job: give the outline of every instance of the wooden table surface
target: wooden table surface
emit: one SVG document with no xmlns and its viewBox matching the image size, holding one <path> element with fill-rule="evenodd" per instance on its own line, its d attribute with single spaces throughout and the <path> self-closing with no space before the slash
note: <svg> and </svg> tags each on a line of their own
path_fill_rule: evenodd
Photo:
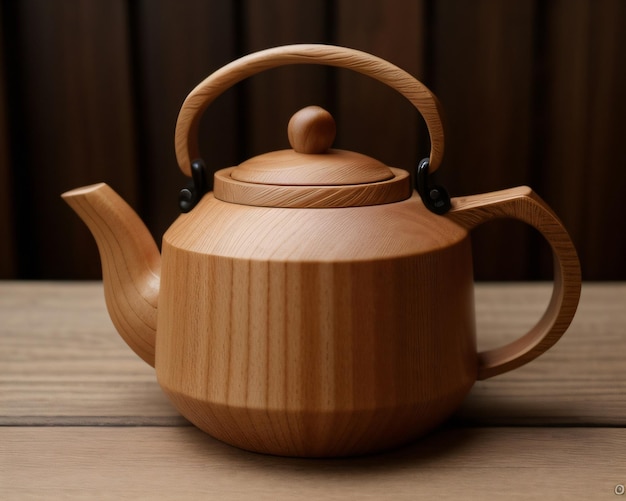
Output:
<svg viewBox="0 0 626 501">
<path fill-rule="evenodd" d="M 392 452 L 359 458 L 320 460 L 279 458 L 242 451 L 216 441 L 187 423 L 170 405 L 158 387 L 153 370 L 133 354 L 115 332 L 106 313 L 101 283 L 0 282 L 0 499 L 255 499 L 398 499 L 620 499 L 620 486 L 626 484 L 626 283 L 584 284 L 579 309 L 571 328 L 554 348 L 530 364 L 510 373 L 476 384 L 462 408 L 444 427 L 417 442 Z M 550 284 L 477 284 L 476 291 L 479 344 L 483 349 L 519 335 L 539 317 L 549 298 Z"/>
</svg>

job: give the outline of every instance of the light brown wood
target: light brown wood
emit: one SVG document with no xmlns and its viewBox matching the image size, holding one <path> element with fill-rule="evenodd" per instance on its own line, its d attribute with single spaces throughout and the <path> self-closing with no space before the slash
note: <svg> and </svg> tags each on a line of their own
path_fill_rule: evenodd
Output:
<svg viewBox="0 0 626 501">
<path fill-rule="evenodd" d="M 558 292 L 544 320 L 528 335 L 511 345 L 523 348 L 487 352 L 476 360 L 474 341 L 471 265 L 467 235 L 425 210 L 417 196 L 395 204 L 319 211 L 248 207 L 224 204 L 208 195 L 195 211 L 180 218 L 163 238 L 163 288 L 159 313 L 160 334 L 157 340 L 157 372 L 160 384 L 183 415 L 213 436 L 243 448 L 279 454 L 315 456 L 353 454 L 382 448 L 421 434 L 453 411 L 478 376 L 482 378 L 522 365 L 552 345 L 570 321 L 578 298 L 579 277 L 574 273 L 556 281 L 556 290 L 568 290 L 566 301 Z M 496 215 L 523 218 L 545 233 L 543 221 L 553 217 L 548 208 L 538 204 L 528 212 L 518 206 L 531 198 L 527 187 L 500 194 L 483 195 L 457 205 L 450 219 L 477 218 L 484 220 Z M 559 225 L 546 235 L 556 245 L 556 254 L 566 269 L 577 261 L 566 233 Z M 213 277 L 213 282 L 193 280 L 193 276 Z M 184 294 L 198 300 L 176 301 Z"/>
<path fill-rule="evenodd" d="M 309 106 L 295 113 L 288 124 L 288 135 L 294 149 L 271 152 L 248 159 L 235 168 L 223 169 L 215 173 L 214 194 L 220 200 L 239 204 L 270 207 L 349 207 L 392 203 L 407 199 L 411 194 L 410 177 L 405 170 L 391 168 L 372 158 L 358 153 L 330 148 L 334 135 L 334 120 L 330 114 L 318 106 Z"/>
<path fill-rule="evenodd" d="M 106 184 L 101 183 L 77 189 L 64 193 L 62 197 L 88 226 L 98 245 L 102 262 L 102 269 L 107 307 L 116 329 L 137 355 L 154 367 L 157 304 L 159 290 L 160 256 L 159 251 L 149 231 L 129 205 Z"/>
<path fill-rule="evenodd" d="M 250 54 L 230 63 L 213 73 L 192 90 L 185 100 L 180 111 L 176 127 L 175 138 L 177 160 L 181 169 L 187 176 L 191 175 L 191 161 L 200 156 L 197 141 L 199 121 L 204 111 L 218 96 L 237 83 L 253 75 L 269 69 L 292 64 L 321 64 L 350 69 L 380 81 L 396 90 L 410 101 L 421 113 L 426 123 L 430 136 L 431 147 L 430 158 L 430 169 L 432 173 L 441 165 L 444 149 L 444 138 L 438 101 L 434 94 L 425 86 L 408 73 L 387 61 L 367 53 L 352 49 L 328 45 L 303 44 L 277 47 Z"/>
<path fill-rule="evenodd" d="M 456 201 L 449 217 L 438 217 L 427 211 L 416 194 L 403 202 L 363 207 L 299 209 L 256 207 L 225 203 L 208 193 L 193 211 L 180 217 L 164 235 L 162 264 L 151 238 L 134 213 L 104 184 L 72 191 L 64 196 L 91 227 L 103 254 L 105 285 L 112 319 L 129 345 L 150 363 L 154 349 L 158 382 L 182 415 L 213 436 L 244 449 L 293 456 L 338 456 L 370 452 L 406 442 L 435 427 L 457 409 L 475 381 L 520 366 L 549 348 L 559 338 L 574 314 L 580 284 L 576 256 L 568 236 L 548 209 L 523 188 Z M 553 245 L 558 266 L 553 299 L 543 319 L 525 336 L 504 347 L 476 355 L 471 254 L 467 228 L 495 216 L 517 217 L 537 227 Z M 153 328 L 137 315 L 153 315 L 156 295 L 158 299 L 156 348 Z M 127 318 L 137 322 L 130 329 Z"/>
<path fill-rule="evenodd" d="M 328 125 L 326 122 L 333 119 L 326 111 L 319 107 L 308 107 L 296 112 L 288 124 L 288 134 L 291 142 L 296 144 L 292 150 L 281 150 L 256 156 L 243 162 L 230 173 L 234 180 L 250 183 L 284 186 L 321 186 L 362 184 L 379 182 L 391 179 L 394 175 L 390 169 L 381 162 L 365 155 L 350 151 L 330 149 L 332 138 L 326 137 Z M 315 122 L 322 120 L 320 124 Z"/>
<path fill-rule="evenodd" d="M 300 456 L 347 455 L 389 447 L 424 433 L 451 414 L 460 404 L 476 379 L 476 356 L 473 319 L 471 255 L 467 233 L 458 225 L 427 212 L 418 196 L 393 204 L 346 208 L 300 209 L 253 207 L 225 203 L 208 194 L 192 212 L 181 216 L 164 236 L 156 357 L 157 376 L 161 386 L 182 414 L 211 435 L 238 446 L 257 451 Z"/>
<path fill-rule="evenodd" d="M 543 353 L 558 341 L 573 319 L 579 300 L 581 285 L 581 271 L 576 251 L 567 232 L 551 209 L 529 187 L 520 187 L 512 189 L 453 200 L 453 206 L 447 217 L 459 222 L 469 229 L 488 221 L 499 218 L 514 218 L 529 224 L 538 230 L 546 239 L 553 250 L 554 262 L 554 289 L 548 308 L 539 321 L 523 336 L 504 346 L 479 353 L 478 379 L 485 379 L 516 368 L 532 360 Z"/>
<path fill-rule="evenodd" d="M 0 282 L 0 424 L 11 426 L 71 425 L 174 426 L 186 423 L 160 390 L 153 370 L 133 353 L 115 332 L 103 300 L 103 287 L 101 282 Z M 624 349 L 623 328 L 626 323 L 626 285 L 622 283 L 584 283 L 578 312 L 568 332 L 555 348 L 530 364 L 492 379 L 477 382 L 455 418 L 455 422 L 489 426 L 560 425 L 573 426 L 626 426 L 626 365 L 619 354 Z M 480 283 L 475 286 L 478 345 L 481 350 L 503 345 L 527 331 L 540 317 L 550 297 L 552 286 L 546 283 Z"/>
<path fill-rule="evenodd" d="M 174 498 L 259 499 L 414 499 L 418 497 L 444 499 L 605 499 L 621 499 L 613 494 L 616 485 L 626 484 L 623 466 L 626 462 L 626 365 L 623 361 L 626 283 L 584 283 L 579 311 L 569 330 L 557 346 L 531 364 L 493 379 L 476 383 L 452 427 L 445 428 L 406 447 L 370 457 L 335 460 L 307 460 L 251 454 L 218 442 L 183 422 L 168 405 L 154 379 L 153 371 L 133 354 L 115 333 L 104 308 L 102 283 L 0 282 L 0 425 L 0 481 L 3 499 L 170 499 Z M 498 346 L 522 333 L 541 315 L 552 288 L 545 283 L 477 284 L 476 289 L 477 321 L 482 347 Z"/>
<path fill-rule="evenodd" d="M 204 196 L 193 210 L 180 216 L 163 236 L 162 257 L 136 214 L 106 184 L 92 185 L 63 195 L 91 229 L 101 251 L 108 310 L 117 328 L 134 351 L 156 368 L 158 383 L 182 415 L 215 438 L 244 449 L 279 455 L 318 457 L 362 454 L 397 446 L 426 433 L 447 419 L 461 404 L 475 382 L 517 368 L 543 353 L 559 339 L 573 318 L 580 292 L 580 270 L 570 237 L 548 206 L 526 187 L 453 200 L 453 209 L 444 217 L 433 215 L 407 186 L 408 175 L 355 153 L 330 150 L 335 127 L 332 117 L 319 107 L 308 107 L 291 119 L 288 134 L 294 149 L 265 154 L 216 174 L 215 191 Z M 472 258 L 468 230 L 497 216 L 515 218 L 528 223 L 545 236 L 555 252 L 554 292 L 546 313 L 528 333 L 502 347 L 477 353 L 474 317 Z M 307 45 L 272 49 L 242 58 L 214 73 L 190 93 L 181 110 L 176 132 L 177 153 L 183 172 L 188 166 L 202 112 L 214 98 L 231 85 L 262 70 L 294 62 L 323 63 L 355 69 L 380 80 L 402 93 L 423 113 L 431 130 L 432 156 L 442 152 L 443 136 L 435 97 L 415 79 L 393 65 L 363 53 L 335 47 Z"/>
<path fill-rule="evenodd" d="M 288 124 L 288 138 L 291 146 L 297 153 L 318 154 L 325 153 L 332 145 L 334 141 L 336 133 L 336 125 L 333 117 L 329 112 L 318 106 L 309 106 L 297 112 L 293 115 Z"/>
<path fill-rule="evenodd" d="M 214 196 L 221 201 L 259 207 L 306 208 L 357 207 L 392 203 L 405 200 L 410 197 L 412 191 L 409 173 L 401 169 L 389 168 L 392 177 L 388 180 L 363 184 L 345 185 L 317 185 L 309 186 L 287 185 L 289 186 L 259 184 L 239 181 L 233 178 L 232 173 L 239 170 L 241 166 L 216 171 L 214 178 Z M 334 150 L 332 154 L 336 161 L 344 157 L 340 151 Z M 355 166 L 355 176 L 361 164 L 351 164 L 350 169 Z M 280 163 L 279 166 L 292 165 L 291 163 Z M 328 173 L 326 162 L 322 169 Z M 353 161 L 354 155 L 350 154 L 348 158 Z M 345 171 L 341 178 L 345 180 Z"/>
<path fill-rule="evenodd" d="M 613 493 L 616 486 L 625 484 L 626 429 L 480 428 L 442 430 L 420 442 L 397 451 L 365 458 L 336 460 L 309 460 L 263 456 L 242 452 L 220 443 L 192 428 L 70 428 L 0 428 L 0 441 L 3 451 L 0 475 L 4 499 L 158 499 L 284 500 L 337 499 L 365 500 L 466 499 L 560 500 L 621 499 Z M 62 450 L 53 448 L 63 443 Z"/>
<path fill-rule="evenodd" d="M 353 152 L 332 149 L 318 155 L 295 152 L 291 150 L 281 150 L 260 155 L 245 161 L 232 171 L 231 177 L 237 181 L 260 184 L 284 186 L 333 186 L 372 183 L 388 180 L 394 177 L 392 171 L 382 163 L 363 155 Z"/>
<path fill-rule="evenodd" d="M 180 425 L 186 423 L 169 403 L 157 383 L 153 369 L 131 351 L 116 330 L 107 311 L 104 299 L 104 288 L 101 282 L 0 282 L 0 425 L 16 426 L 69 425 Z"/>
</svg>

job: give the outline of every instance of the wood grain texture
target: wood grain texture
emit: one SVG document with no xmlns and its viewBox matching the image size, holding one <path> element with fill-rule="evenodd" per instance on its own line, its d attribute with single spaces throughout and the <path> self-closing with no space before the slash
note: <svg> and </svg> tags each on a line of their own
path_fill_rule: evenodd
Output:
<svg viewBox="0 0 626 501">
<path fill-rule="evenodd" d="M 295 43 L 334 43 L 372 53 L 414 74 L 438 95 L 447 115 L 446 160 L 438 181 L 456 196 L 528 184 L 552 206 L 570 232 L 581 257 L 585 279 L 626 279 L 626 232 L 620 232 L 621 196 L 626 184 L 621 121 L 626 114 L 626 65 L 622 64 L 626 33 L 626 4 L 621 0 L 516 1 L 480 0 L 465 4 L 452 1 L 313 0 L 302 3 L 285 0 L 177 0 L 113 0 L 105 3 L 68 0 L 6 1 L 2 5 L 2 43 L 7 125 L 4 138 L 10 147 L 13 207 L 4 243 L 13 249 L 11 272 L 15 277 L 45 279 L 97 278 L 101 275 L 96 248 L 88 234 L 59 203 L 57 194 L 74 186 L 107 181 L 138 211 L 155 237 L 159 238 L 177 214 L 176 195 L 186 180 L 177 168 L 171 135 L 183 97 L 206 75 L 244 54 L 274 46 Z M 282 126 L 294 111 L 309 104 L 321 104 L 334 113 L 340 126 L 336 147 L 365 153 L 390 165 L 409 169 L 428 153 L 428 139 L 418 114 L 397 92 L 352 71 L 312 66 L 290 66 L 267 71 L 226 92 L 208 108 L 199 132 L 200 149 L 211 172 L 265 152 L 287 147 Z M 475 276 L 483 280 L 546 280 L 552 275 L 550 249 L 522 225 L 493 223 L 479 228 L 472 238 L 477 260 Z M 29 204 L 21 197 L 27 189 Z"/>
<path fill-rule="evenodd" d="M 544 236 L 552 248 L 554 263 L 554 289 L 548 308 L 537 324 L 523 336 L 503 347 L 479 353 L 478 379 L 485 379 L 516 368 L 534 359 L 556 343 L 572 321 L 577 307 L 581 288 L 581 270 L 576 251 L 567 232 L 551 209 L 529 187 L 519 187 L 513 189 L 461 198 L 452 200 L 452 209 L 446 216 L 470 229 L 494 219 L 505 218 L 517 219 L 532 226 Z"/>
<path fill-rule="evenodd" d="M 154 369 L 150 367 L 133 352 L 117 333 L 106 309 L 102 282 L 0 282 L 0 425 L 96 425 L 178 425 L 186 423 L 168 402 L 157 384 Z"/>
<path fill-rule="evenodd" d="M 375 79 L 396 90 L 412 103 L 421 113 L 428 127 L 431 142 L 430 159 L 430 168 L 433 173 L 439 166 L 443 158 L 444 146 L 443 128 L 440 116 L 440 105 L 433 93 L 410 74 L 385 60 L 361 51 L 336 46 L 317 44 L 302 44 L 272 48 L 247 55 L 224 66 L 199 83 L 186 98 L 178 117 L 175 135 L 176 151 L 179 166 L 186 175 L 190 175 L 191 160 L 200 157 L 197 140 L 199 121 L 204 111 L 212 101 L 235 84 L 258 73 L 277 67 L 294 64 L 320 64 L 353 70 Z"/>
<path fill-rule="evenodd" d="M 181 425 L 185 422 L 167 400 L 157 383 L 154 370 L 137 357 L 117 334 L 106 310 L 102 282 L 0 282 L 0 424 L 11 426 L 62 426 L 75 424 L 101 426 Z M 554 348 L 530 364 L 493 379 L 477 382 L 455 418 L 459 425 L 490 426 L 626 426 L 626 365 L 621 354 L 625 343 L 623 329 L 626 324 L 626 285 L 622 283 L 584 283 L 578 312 L 568 332 Z M 551 285 L 546 283 L 479 284 L 475 288 L 478 348 L 483 350 L 503 345 L 524 333 L 539 319 L 551 295 Z"/>
<path fill-rule="evenodd" d="M 98 245 L 102 262 L 102 270 L 107 307 L 116 328 L 127 344 L 144 360 L 154 367 L 154 354 L 157 325 L 157 308 L 161 259 L 159 251 L 147 228 L 128 204 L 107 185 L 102 183 L 69 191 L 63 194 L 63 198 L 88 226 Z"/>
<path fill-rule="evenodd" d="M 415 499 L 415 495 L 440 499 L 484 499 L 498 496 L 508 499 L 612 499 L 615 486 L 624 483 L 626 407 L 626 366 L 623 362 L 626 289 L 625 283 L 584 284 L 579 312 L 566 336 L 556 347 L 535 362 L 495 379 L 477 383 L 454 421 L 455 427 L 442 429 L 404 448 L 370 457 L 336 460 L 287 459 L 247 453 L 216 441 L 178 418 L 155 383 L 153 370 L 135 356 L 115 333 L 104 308 L 101 283 L 0 282 L 0 422 L 0 482 L 3 499 L 169 499 L 214 497 L 221 499 L 382 499 Z M 525 331 L 540 315 L 551 292 L 549 284 L 477 284 L 476 295 L 479 346 L 499 345 Z"/>
<path fill-rule="evenodd" d="M 615 486 L 625 483 L 623 466 L 626 462 L 626 429 L 480 428 L 442 430 L 417 443 L 393 452 L 362 458 L 334 460 L 289 459 L 251 454 L 224 445 L 193 428 L 45 428 L 0 428 L 0 482 L 3 486 L 3 499 L 10 501 L 26 499 L 156 499 L 285 500 L 328 499 L 332 500 L 429 499 L 462 499 L 559 500 L 620 499 L 614 495 Z"/>
<path fill-rule="evenodd" d="M 551 191 L 543 189 L 534 176 L 541 169 L 552 170 L 552 163 L 540 164 L 540 158 L 533 158 L 533 120 L 541 121 L 543 109 L 535 109 L 535 91 L 545 82 L 532 80 L 542 67 L 541 59 L 535 59 L 533 43 L 540 34 L 540 18 L 533 1 L 501 2 L 497 0 L 480 0 L 470 3 L 459 3 L 453 0 L 441 0 L 433 4 L 432 37 L 432 71 L 429 83 L 442 102 L 446 115 L 446 136 L 451 149 L 438 177 L 450 193 L 460 196 L 508 188 L 520 185 L 529 185 L 543 196 L 550 196 Z M 474 234 L 476 276 L 484 280 L 505 280 L 522 275 L 534 278 L 537 272 L 532 261 L 543 248 L 539 247 L 532 231 L 527 227 L 495 221 L 478 229 Z M 542 276 L 545 280 L 551 273 L 547 271 Z"/>
<path fill-rule="evenodd" d="M 243 162 L 231 174 L 232 178 L 239 181 L 270 185 L 289 186 L 331 186 L 373 183 L 390 179 L 394 176 L 389 168 L 370 157 L 353 152 L 332 149 L 323 153 L 315 154 L 302 153 L 291 150 L 281 150 L 257 156 Z"/>
<path fill-rule="evenodd" d="M 382 448 L 422 432 L 449 413 L 477 377 L 481 380 L 521 366 L 547 350 L 561 337 L 575 313 L 580 290 L 580 272 L 576 254 L 569 237 L 549 208 L 527 187 L 453 201 L 453 209 L 445 219 L 428 213 L 417 197 L 393 204 L 335 210 L 259 208 L 222 203 L 208 194 L 193 212 L 181 217 L 164 236 L 162 287 L 159 308 L 157 347 L 158 380 L 182 414 L 211 435 L 247 449 L 289 455 L 344 455 Z M 443 222 L 456 221 L 468 229 L 496 217 L 513 217 L 532 225 L 546 237 L 554 249 L 556 267 L 554 293 L 544 316 L 527 334 L 505 346 L 475 355 L 469 249 L 465 234 Z M 396 391 L 401 382 L 411 391 Z M 447 367 L 443 374 L 435 367 Z"/>
<path fill-rule="evenodd" d="M 588 144 L 585 158 L 593 160 L 593 184 L 603 188 L 589 191 L 587 183 L 580 197 L 588 203 L 581 204 L 599 208 L 608 217 L 580 215 L 584 221 L 585 233 L 583 237 L 577 230 L 576 239 L 580 252 L 584 252 L 584 262 L 588 264 L 583 272 L 585 277 L 593 277 L 597 280 L 614 280 L 626 272 L 626 263 L 622 256 L 626 255 L 626 232 L 621 231 L 602 245 L 595 243 L 604 237 L 608 229 L 601 226 L 608 224 L 624 228 L 620 218 L 624 212 L 621 202 L 621 193 L 626 184 L 626 159 L 623 154 L 623 144 L 619 135 L 614 135 L 614 131 L 622 129 L 620 118 L 626 115 L 626 97 L 621 91 L 626 85 L 626 68 L 621 62 L 623 50 L 626 45 L 626 4 L 617 0 L 609 0 L 602 3 L 602 10 L 596 10 L 596 4 L 589 2 L 590 8 L 594 9 L 591 14 L 590 40 L 591 52 L 586 73 L 589 79 L 588 110 Z M 567 208 L 561 209 L 565 221 L 575 229 L 580 222 L 570 217 L 571 200 L 564 196 L 562 200 Z M 568 171 L 562 175 L 562 180 L 572 177 Z M 569 105 L 574 106 L 579 100 L 575 96 Z M 582 172 L 588 172 L 586 163 Z M 576 144 L 574 139 L 569 144 Z"/>
<path fill-rule="evenodd" d="M 420 435 L 451 414 L 468 392 L 476 377 L 470 248 L 464 229 L 425 210 L 418 196 L 393 204 L 359 207 L 315 209 L 264 208 L 223 203 L 209 194 L 189 213 L 180 217 L 164 236 L 156 356 L 158 381 L 183 415 L 213 436 L 247 449 L 284 455 L 311 456 L 355 454 L 387 447 Z"/>
<path fill-rule="evenodd" d="M 8 110 L 6 88 L 4 46 L 2 38 L 0 38 L 0 278 L 13 278 L 17 276 L 16 242 L 13 237 L 14 233 L 13 200 L 11 158 L 9 148 L 9 133 L 7 117 Z M 2 24 L 2 10 L 0 6 L 0 27 Z"/>
<path fill-rule="evenodd" d="M 10 76 L 19 92 L 15 97 L 20 116 L 12 151 L 17 185 L 29 187 L 29 203 L 20 203 L 19 226 L 28 230 L 28 236 L 21 236 L 19 252 L 23 277 L 34 278 L 44 275 L 55 279 L 82 276 L 95 278 L 100 275 L 96 257 L 96 250 L 88 233 L 59 201 L 58 195 L 68 189 L 106 179 L 115 186 L 131 205 L 137 205 L 136 143 L 132 96 L 130 56 L 128 52 L 129 35 L 126 29 L 128 19 L 124 1 L 92 2 L 26 0 L 15 4 L 12 10 L 17 17 L 12 21 L 19 36 L 14 42 L 19 61 Z M 91 255 L 95 259 L 85 259 L 84 255 Z"/>
<path fill-rule="evenodd" d="M 237 181 L 232 175 L 239 167 L 223 169 L 215 173 L 214 180 L 214 196 L 221 201 L 258 207 L 307 208 L 334 208 L 367 206 L 392 203 L 405 200 L 411 196 L 412 188 L 409 173 L 401 169 L 389 168 L 391 179 L 373 183 L 349 185 L 296 186 L 288 186 L 257 184 Z M 347 156 L 339 151 L 334 153 L 335 159 Z M 345 179 L 345 175 L 335 177 Z M 351 154 L 348 159 L 355 160 Z M 325 163 L 322 170 L 327 170 Z M 308 167 L 304 161 L 302 166 Z M 292 165 L 293 161 L 286 164 Z"/>
<path fill-rule="evenodd" d="M 253 157 L 241 163 L 231 173 L 232 179 L 243 182 L 268 185 L 291 186 L 319 186 L 363 184 L 387 180 L 394 176 L 390 169 L 380 161 L 359 153 L 342 150 L 331 149 L 335 136 L 335 122 L 331 114 L 319 106 L 308 106 L 296 112 L 288 122 L 287 133 L 292 149 L 278 150 Z"/>
<path fill-rule="evenodd" d="M 282 132 L 288 120 L 297 110 L 309 105 L 320 105 L 335 113 L 333 68 L 301 65 L 277 68 L 257 75 L 236 86 L 241 114 L 244 119 L 239 128 L 238 135 L 242 144 L 238 151 L 240 162 L 256 155 L 289 147 Z M 305 2 L 294 2 L 290 0 L 244 0 L 240 11 L 241 21 L 241 34 L 237 37 L 239 56 L 264 49 L 288 44 L 311 43 L 331 43 L 332 5 L 325 0 L 309 0 Z M 225 164 L 221 167 L 227 167 L 233 164 Z"/>
<path fill-rule="evenodd" d="M 234 3 L 217 0 L 135 0 L 128 5 L 131 18 L 127 29 L 132 38 L 129 47 L 133 60 L 133 73 L 135 89 L 134 102 L 137 118 L 137 135 L 138 161 L 136 166 L 141 184 L 139 212 L 157 241 L 180 212 L 176 202 L 177 190 L 183 187 L 187 180 L 176 167 L 176 159 L 173 144 L 173 128 L 184 96 L 208 73 L 237 57 L 237 39 Z M 208 152 L 205 159 L 208 169 L 212 171 L 232 165 L 239 161 L 239 153 L 244 147 L 242 128 L 237 111 L 239 96 L 232 92 L 224 95 L 213 104 L 199 130 L 199 140 L 203 151 Z M 106 181 L 117 189 L 111 178 L 104 176 L 88 182 Z"/>
<path fill-rule="evenodd" d="M 531 363 L 493 379 L 477 382 L 457 417 L 463 423 L 503 426 L 605 426 L 626 427 L 626 366 L 622 354 L 626 341 L 624 330 L 626 323 L 626 285 L 622 283 L 583 283 L 580 304 L 570 328 L 555 347 Z M 515 339 L 539 320 L 552 293 L 547 283 L 477 284 L 476 289 L 477 339 L 480 350 L 492 349 Z"/>
<path fill-rule="evenodd" d="M 576 254 L 567 234 L 552 211 L 527 187 L 452 200 L 453 209 L 443 218 L 428 212 L 417 194 L 401 202 L 360 207 L 299 209 L 249 206 L 222 202 L 209 192 L 192 211 L 179 217 L 163 237 L 163 258 L 138 216 L 104 183 L 67 192 L 62 196 L 90 227 L 101 251 L 107 307 L 120 334 L 137 354 L 156 368 L 160 385 L 183 415 L 212 436 L 245 449 L 281 455 L 321 457 L 361 454 L 405 443 L 444 421 L 460 404 L 477 378 L 484 379 L 517 368 L 543 353 L 558 340 L 572 320 L 580 293 L 580 271 Z M 474 324 L 471 250 L 467 230 L 496 217 L 514 217 L 535 227 L 551 243 L 555 258 L 555 290 L 545 315 L 527 334 L 505 346 L 476 354 Z"/>
<path fill-rule="evenodd" d="M 620 192 L 626 185 L 626 160 L 622 154 L 623 142 L 612 133 L 621 129 L 620 120 L 626 112 L 626 98 L 620 90 L 626 86 L 626 70 L 621 61 L 626 41 L 626 3 L 612 0 L 599 3 L 588 0 L 577 0 L 573 2 L 557 1 L 546 7 L 546 31 L 543 50 L 546 56 L 546 83 L 542 95 L 545 106 L 545 127 L 541 145 L 545 155 L 545 162 L 550 168 L 541 170 L 541 179 L 545 192 L 552 197 L 551 205 L 561 214 L 566 224 L 572 228 L 572 236 L 579 249 L 584 266 L 583 274 L 610 281 L 626 271 L 626 262 L 621 258 L 626 252 L 626 239 L 623 231 L 602 245 L 597 243 L 609 229 L 602 227 L 606 223 L 623 226 L 614 215 L 623 214 Z M 589 207 L 601 208 L 602 216 L 589 217 Z M 601 188 L 596 190 L 591 188 L 588 179 L 593 179 L 592 184 Z M 544 269 L 549 267 L 549 260 L 544 259 L 542 263 Z"/>
<path fill-rule="evenodd" d="M 337 71 L 335 77 L 335 103 L 334 114 L 338 123 L 337 147 L 361 152 L 378 159 L 389 165 L 412 171 L 421 159 L 427 156 L 430 148 L 428 133 L 420 115 L 397 93 L 375 81 L 353 72 Z M 338 0 L 333 3 L 333 19 L 334 43 L 348 47 L 358 48 L 387 60 L 429 85 L 427 69 L 429 27 L 432 22 L 427 15 L 427 1 L 413 0 L 394 4 L 377 0 L 362 0 L 357 4 L 352 0 Z"/>
<path fill-rule="evenodd" d="M 294 114 L 291 118 L 288 125 L 288 137 L 290 145 L 296 152 L 313 154 L 318 153 L 325 153 L 333 144 L 336 134 L 336 124 L 331 114 L 323 108 L 316 105 L 305 107 Z"/>
</svg>

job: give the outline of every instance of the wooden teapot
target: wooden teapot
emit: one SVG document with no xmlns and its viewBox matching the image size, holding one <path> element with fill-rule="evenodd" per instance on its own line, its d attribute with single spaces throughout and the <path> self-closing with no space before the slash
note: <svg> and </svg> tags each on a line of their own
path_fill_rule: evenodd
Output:
<svg viewBox="0 0 626 501">
<path fill-rule="evenodd" d="M 182 214 L 164 234 L 161 255 L 150 233 L 130 207 L 104 183 L 65 192 L 64 198 L 90 228 L 100 249 L 106 302 L 113 323 L 128 345 L 156 370 L 158 382 L 179 412 L 201 429 L 220 440 L 247 450 L 280 455 L 318 457 L 362 454 L 403 444 L 431 430 L 457 409 L 475 382 L 520 367 L 550 348 L 568 327 L 577 307 L 581 282 L 579 264 L 572 242 L 554 212 L 527 186 L 450 200 L 443 188 L 430 185 L 428 176 L 441 164 L 444 138 L 437 99 L 422 83 L 389 62 L 356 50 L 326 45 L 292 45 L 261 51 L 236 60 L 209 76 L 190 93 L 180 111 L 175 134 L 177 160 L 182 171 L 194 179 L 194 187 L 181 193 Z M 360 154 L 330 148 L 336 131 L 332 117 L 319 107 L 308 107 L 293 115 L 287 130 L 293 149 L 267 153 L 215 173 L 211 192 L 199 156 L 197 141 L 199 119 L 208 105 L 232 85 L 261 71 L 288 64 L 323 64 L 351 69 L 381 81 L 401 93 L 423 114 L 431 140 L 431 155 L 418 166 L 414 191 L 409 173 Z M 548 241 L 553 251 L 555 273 L 553 294 L 545 314 L 529 332 L 505 346 L 480 353 L 476 350 L 470 229 L 494 218 L 514 218 L 535 227 Z"/>
</svg>

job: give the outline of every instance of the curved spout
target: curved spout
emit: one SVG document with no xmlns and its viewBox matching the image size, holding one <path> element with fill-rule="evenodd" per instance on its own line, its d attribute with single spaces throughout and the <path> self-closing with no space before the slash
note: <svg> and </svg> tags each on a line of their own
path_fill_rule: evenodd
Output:
<svg viewBox="0 0 626 501">
<path fill-rule="evenodd" d="M 105 298 L 108 311 L 114 325 L 122 337 L 135 353 L 152 366 L 154 366 L 157 316 L 157 305 L 160 277 L 160 254 L 152 236 L 138 216 L 132 209 L 117 193 L 104 183 L 100 183 L 66 192 L 61 196 L 79 216 L 91 231 L 96 241 L 101 256 Z"/>
</svg>

